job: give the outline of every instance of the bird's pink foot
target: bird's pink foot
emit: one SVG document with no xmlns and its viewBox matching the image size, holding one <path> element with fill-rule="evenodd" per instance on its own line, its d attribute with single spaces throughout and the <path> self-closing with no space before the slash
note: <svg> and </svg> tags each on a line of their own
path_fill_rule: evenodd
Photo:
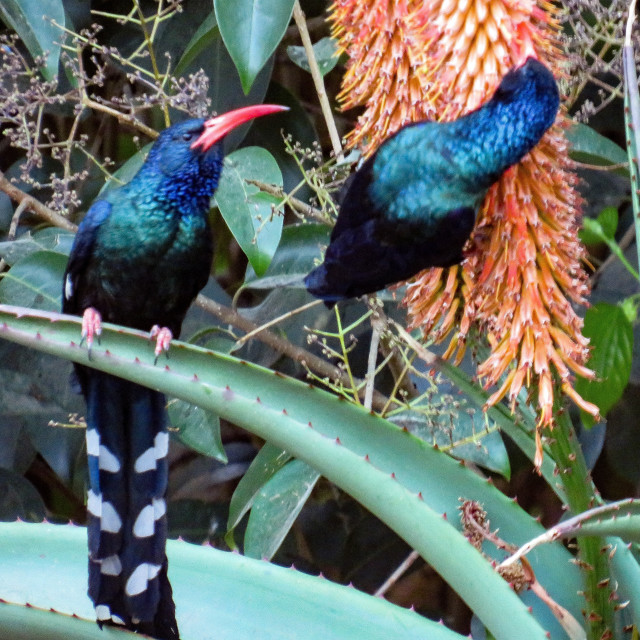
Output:
<svg viewBox="0 0 640 640">
<path fill-rule="evenodd" d="M 158 325 L 154 325 L 151 330 L 150 335 L 150 339 L 156 341 L 155 350 L 155 363 L 162 352 L 166 353 L 168 358 L 168 352 L 171 342 L 173 336 L 171 330 L 166 327 L 161 327 Z"/>
<path fill-rule="evenodd" d="M 80 345 L 85 341 L 90 355 L 93 342 L 96 337 L 99 343 L 102 330 L 101 322 L 101 314 L 94 308 L 90 307 L 84 310 L 82 321 L 82 331 Z"/>
</svg>

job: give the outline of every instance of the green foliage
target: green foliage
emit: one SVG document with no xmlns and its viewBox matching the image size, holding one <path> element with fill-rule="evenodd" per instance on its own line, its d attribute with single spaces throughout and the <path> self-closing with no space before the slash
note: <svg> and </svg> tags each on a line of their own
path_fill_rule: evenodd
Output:
<svg viewBox="0 0 640 640">
<path fill-rule="evenodd" d="M 257 0 L 237 0 L 233 4 L 223 0 L 214 0 L 215 13 L 223 40 L 235 63 L 242 82 L 243 90 L 248 93 L 258 73 L 272 54 L 282 38 L 291 18 L 294 2 L 290 0 L 277 0 L 267 3 Z"/>
<path fill-rule="evenodd" d="M 28 49 L 33 59 L 41 61 L 40 69 L 46 80 L 53 81 L 57 79 L 58 67 L 60 56 L 60 28 L 65 26 L 64 3 L 60 0 L 4 0 L 0 5 L 0 16 L 4 22 L 14 30 Z"/>
<path fill-rule="evenodd" d="M 283 216 L 278 211 L 279 199 L 264 192 L 247 181 L 260 180 L 282 187 L 282 174 L 270 152 L 258 147 L 247 147 L 234 152 L 226 157 L 224 171 L 215 195 L 217 205 L 229 228 L 257 274 L 262 275 L 266 270 L 278 246 L 283 227 Z"/>
<path fill-rule="evenodd" d="M 172 532 L 245 554 L 170 543 L 171 573 L 184 638 L 424 638 L 448 640 L 463 637 L 428 618 L 450 617 L 453 607 L 422 598 L 426 572 L 410 569 L 385 596 L 393 601 L 414 604 L 420 615 L 371 596 L 412 549 L 462 598 L 491 638 L 599 638 L 598 624 L 623 639 L 622 626 L 640 623 L 640 571 L 637 558 L 637 502 L 602 505 L 566 410 L 558 405 L 554 432 L 547 434 L 539 480 L 531 477 L 537 418 L 524 391 L 515 406 L 483 407 L 489 393 L 471 377 L 468 361 L 456 367 L 416 345 L 399 328 L 406 320 L 391 295 L 327 310 L 307 295 L 301 280 L 321 257 L 335 216 L 340 188 L 357 153 L 339 162 L 329 154 L 308 73 L 314 57 L 323 76 L 342 65 L 316 3 L 305 3 L 314 49 L 302 48 L 290 15 L 300 6 L 290 0 L 196 3 L 134 1 L 124 9 L 102 3 L 46 0 L 42 3 L 1 1 L 0 16 L 17 37 L 2 40 L 3 83 L 23 99 L 17 117 L 8 92 L 0 93 L 0 123 L 8 134 L 1 167 L 21 194 L 48 206 L 45 212 L 0 201 L 0 305 L 20 305 L 20 311 L 0 307 L 0 519 L 64 520 L 84 518 L 83 404 L 68 387 L 69 359 L 107 370 L 167 392 L 172 434 L 190 449 L 175 454 L 169 507 Z M 174 343 L 168 359 L 155 365 L 146 335 L 108 326 L 90 361 L 79 343 L 79 322 L 24 309 L 59 310 L 62 275 L 73 238 L 55 214 L 77 221 L 95 196 L 128 181 L 143 162 L 157 130 L 186 117 L 197 117 L 263 101 L 287 104 L 291 111 L 240 129 L 226 140 L 227 160 L 212 212 L 220 286 L 212 281 L 184 324 L 192 344 Z M 626 125 L 618 112 L 608 122 L 629 137 L 629 154 L 589 125 L 578 124 L 567 131 L 574 161 L 610 170 L 597 193 L 584 192 L 590 214 L 581 232 L 598 274 L 616 268 L 622 288 L 605 292 L 586 313 L 584 334 L 590 338 L 595 382 L 579 381 L 577 390 L 614 421 L 619 398 L 628 399 L 635 389 L 633 349 L 637 301 L 637 273 L 625 250 L 626 226 L 640 218 L 637 189 L 631 189 L 631 211 L 625 210 L 629 176 L 639 185 L 635 136 L 640 129 L 636 81 L 627 81 Z M 126 637 L 130 634 L 86 622 L 94 616 L 87 598 L 85 532 L 71 526 L 0 524 L 1 600 L 0 638 Z M 570 633 L 531 590 L 517 595 L 493 567 L 523 544 L 537 582 L 566 612 Z M 276 566 L 293 564 L 333 577 L 331 582 Z M 485 516 L 485 527 L 460 512 L 461 500 Z M 619 454 L 608 442 L 606 475 L 615 475 Z M 373 324 L 380 328 L 380 344 L 372 364 L 368 363 Z M 469 335 L 469 352 L 486 349 L 485 337 Z M 545 530 L 536 517 L 555 524 L 561 509 L 573 517 Z M 469 543 L 470 530 L 480 537 L 482 553 Z M 367 380 L 373 379 L 371 403 L 364 408 Z M 575 536 L 578 553 L 557 538 Z M 323 90 L 335 101 L 333 74 Z M 450 623 L 467 632 L 464 613 Z M 41 17 L 44 13 L 66 27 L 67 33 Z M 94 21 L 101 29 L 79 32 Z"/>
<path fill-rule="evenodd" d="M 577 382 L 576 388 L 583 398 L 596 404 L 604 417 L 620 398 L 628 383 L 631 370 L 633 347 L 633 327 L 622 306 L 599 303 L 587 310 L 583 332 L 589 340 L 593 350 L 588 365 L 596 374 L 596 379 L 591 381 L 581 378 Z M 582 415 L 583 423 L 588 427 L 593 426 L 593 418 L 583 411 Z"/>
<path fill-rule="evenodd" d="M 220 640 L 249 640 L 258 636 L 264 640 L 275 640 L 303 638 L 319 640 L 329 636 L 338 640 L 350 640 L 362 633 L 374 640 L 385 640 L 401 630 L 404 639 L 462 640 L 462 636 L 415 613 L 326 580 L 241 556 L 187 543 L 170 541 L 167 548 L 174 591 L 178 604 L 182 639 L 191 640 L 215 637 Z M 0 532 L 3 542 L 0 552 L 4 579 L 0 591 L 10 604 L 0 603 L 0 637 L 35 640 L 104 639 L 133 639 L 141 636 L 108 627 L 100 630 L 94 622 L 91 604 L 86 594 L 86 535 L 84 529 L 65 525 L 12 523 L 0 525 Z"/>
<path fill-rule="evenodd" d="M 338 62 L 337 46 L 336 42 L 333 38 L 325 37 L 313 45 L 313 52 L 319 67 L 320 71 L 323 76 L 334 69 Z M 310 71 L 309 61 L 303 46 L 287 46 L 287 52 L 288 55 L 294 63 L 306 71 Z"/>
</svg>

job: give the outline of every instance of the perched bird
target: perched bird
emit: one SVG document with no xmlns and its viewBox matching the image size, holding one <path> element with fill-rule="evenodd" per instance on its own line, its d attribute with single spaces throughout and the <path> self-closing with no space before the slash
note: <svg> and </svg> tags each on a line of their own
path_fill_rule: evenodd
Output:
<svg viewBox="0 0 640 640">
<path fill-rule="evenodd" d="M 386 286 L 409 278 L 428 267 L 447 267 L 462 261 L 462 248 L 473 230 L 477 210 L 489 188 L 507 168 L 516 163 L 535 146 L 555 119 L 559 105 L 559 94 L 552 73 L 540 62 L 530 56 L 522 66 L 506 74 L 491 99 L 478 109 L 454 121 L 441 123 L 424 121 L 406 126 L 385 141 L 348 181 L 343 192 L 339 214 L 322 264 L 308 274 L 304 282 L 310 292 L 332 306 L 336 301 L 378 291 Z"/>
<path fill-rule="evenodd" d="M 62 312 L 84 316 L 82 334 L 89 348 L 101 329 L 102 320 L 152 332 L 156 340 L 156 356 L 168 348 L 172 336 L 178 336 L 188 307 L 209 277 L 213 255 L 212 236 L 208 221 L 211 197 L 217 187 L 223 164 L 222 138 L 235 127 L 255 117 L 286 109 L 275 105 L 260 105 L 239 109 L 208 120 L 192 119 L 165 129 L 154 143 L 143 166 L 128 184 L 111 191 L 93 203 L 79 227 L 64 277 Z M 164 396 L 158 392 L 79 365 L 76 374 L 87 403 L 87 446 L 90 487 L 88 497 L 89 595 L 95 606 L 98 624 L 118 624 L 163 640 L 179 640 L 171 587 L 167 575 L 166 540 L 167 434 Z"/>
</svg>

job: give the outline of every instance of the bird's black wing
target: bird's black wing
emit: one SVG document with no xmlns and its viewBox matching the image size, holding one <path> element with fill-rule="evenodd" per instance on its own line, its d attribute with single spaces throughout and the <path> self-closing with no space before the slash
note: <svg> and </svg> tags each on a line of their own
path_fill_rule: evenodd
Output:
<svg viewBox="0 0 640 640">
<path fill-rule="evenodd" d="M 68 263 L 65 271 L 63 283 L 63 298 L 62 311 L 66 313 L 81 314 L 84 310 L 78 295 L 80 287 L 80 281 L 86 269 L 94 248 L 96 236 L 99 228 L 111 214 L 112 205 L 104 200 L 96 200 L 89 209 L 78 229 L 72 248 Z"/>
</svg>

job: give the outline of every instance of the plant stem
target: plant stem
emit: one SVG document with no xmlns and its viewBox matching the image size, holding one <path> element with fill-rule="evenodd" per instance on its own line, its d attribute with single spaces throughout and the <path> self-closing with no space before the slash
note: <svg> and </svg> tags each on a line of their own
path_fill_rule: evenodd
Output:
<svg viewBox="0 0 640 640">
<path fill-rule="evenodd" d="M 312 77 L 331 141 L 334 153 L 337 159 L 343 160 L 343 149 L 333 116 L 325 88 L 323 78 L 316 60 L 305 17 L 298 0 L 295 0 L 293 12 L 293 16 L 301 36 L 302 43 L 306 53 Z"/>
<path fill-rule="evenodd" d="M 575 515 L 591 509 L 601 501 L 592 481 L 584 457 L 567 411 L 558 405 L 555 412 L 556 423 L 547 440 L 553 458 L 557 466 L 557 480 L 563 485 L 567 509 Z M 591 640 L 598 640 L 614 629 L 612 590 L 609 585 L 610 573 L 607 554 L 601 551 L 606 548 L 606 541 L 600 537 L 578 537 L 577 544 L 585 582 L 584 597 L 586 602 L 585 619 L 587 626 L 587 637 Z"/>
</svg>

